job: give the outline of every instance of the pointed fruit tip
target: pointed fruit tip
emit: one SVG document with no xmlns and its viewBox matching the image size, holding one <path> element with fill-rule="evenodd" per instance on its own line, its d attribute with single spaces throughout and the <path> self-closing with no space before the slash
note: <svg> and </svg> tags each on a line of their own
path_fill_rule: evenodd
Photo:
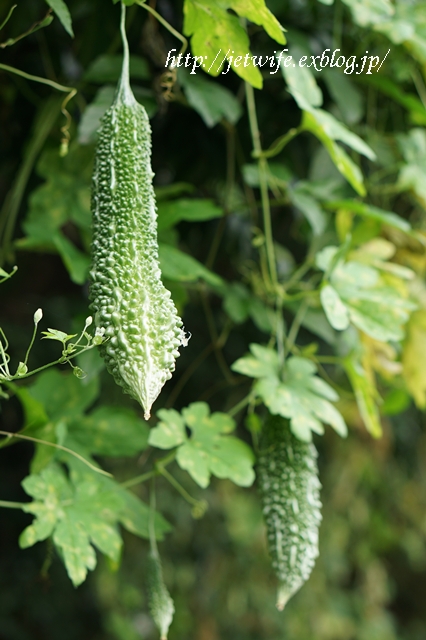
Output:
<svg viewBox="0 0 426 640">
<path fill-rule="evenodd" d="M 276 607 L 279 611 L 283 611 L 284 608 L 290 598 L 291 598 L 292 594 L 288 592 L 287 588 L 283 587 L 282 587 L 278 589 Z"/>
</svg>

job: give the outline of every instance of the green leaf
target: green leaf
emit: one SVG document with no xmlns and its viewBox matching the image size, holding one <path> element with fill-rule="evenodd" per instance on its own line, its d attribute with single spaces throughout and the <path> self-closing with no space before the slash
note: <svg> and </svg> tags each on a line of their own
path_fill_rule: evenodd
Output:
<svg viewBox="0 0 426 640">
<path fill-rule="evenodd" d="M 172 409 L 162 409 L 157 412 L 157 415 L 161 420 L 155 428 L 151 429 L 149 436 L 149 445 L 162 449 L 169 449 L 178 446 L 186 441 L 187 437 L 186 438 L 185 424 L 183 419 L 177 411 Z"/>
<path fill-rule="evenodd" d="M 318 336 L 330 345 L 334 345 L 336 340 L 336 333 L 331 327 L 329 322 L 325 314 L 322 309 L 308 309 L 301 324 L 312 333 Z M 298 311 L 298 303 L 293 303 L 285 306 L 292 310 L 294 314 Z"/>
<path fill-rule="evenodd" d="M 90 143 L 94 139 L 94 135 L 97 131 L 100 125 L 100 121 L 105 112 L 111 105 L 113 101 L 116 89 L 114 86 L 106 85 L 99 89 L 91 103 L 85 109 L 80 120 L 78 128 L 78 142 L 83 145 Z"/>
<path fill-rule="evenodd" d="M 62 515 L 62 511 L 60 507 L 62 501 L 69 500 L 72 494 L 69 484 L 62 470 L 57 465 L 52 465 L 47 468 L 39 475 L 31 475 L 23 480 L 22 485 L 27 494 L 36 499 L 23 507 L 25 512 L 34 514 L 36 517 L 35 521 L 24 530 L 21 535 L 19 541 L 21 548 L 26 548 L 35 544 L 36 542 L 44 540 L 51 535 L 59 519 Z"/>
<path fill-rule="evenodd" d="M 280 189 L 286 192 L 288 187 L 288 183 L 292 180 L 293 176 L 290 170 L 283 164 L 278 162 L 268 161 L 266 175 L 268 184 L 271 189 Z M 259 187 L 260 185 L 259 169 L 258 164 L 245 164 L 242 168 L 243 177 L 246 184 L 252 187 Z"/>
<path fill-rule="evenodd" d="M 53 535 L 53 540 L 55 544 L 61 551 L 68 574 L 74 586 L 78 586 L 86 579 L 87 571 L 92 570 L 96 567 L 96 554 L 90 542 L 90 537 L 82 523 L 75 519 L 75 514 L 69 509 L 58 524 Z"/>
<path fill-rule="evenodd" d="M 345 330 L 349 325 L 349 313 L 347 308 L 339 296 L 336 290 L 330 285 L 322 287 L 320 295 L 322 305 L 328 319 L 332 327 L 337 330 Z"/>
<path fill-rule="evenodd" d="M 123 59 L 122 55 L 115 55 L 105 54 L 96 58 L 89 66 L 83 77 L 84 81 L 100 84 L 115 83 L 119 80 L 121 73 L 123 63 Z M 146 80 L 150 78 L 149 67 L 146 60 L 139 56 L 129 55 L 129 72 L 130 78 Z"/>
<path fill-rule="evenodd" d="M 322 92 L 318 85 L 312 72 L 306 67 L 293 63 L 288 66 L 280 64 L 282 74 L 287 84 L 287 89 L 295 99 L 300 109 L 304 110 L 308 104 L 311 107 L 320 107 L 323 102 L 323 97 Z"/>
<path fill-rule="evenodd" d="M 257 297 L 255 295 L 251 295 L 249 301 L 249 314 L 252 320 L 259 330 L 267 333 L 271 333 L 276 321 L 275 315 L 273 310 L 265 304 Z"/>
<path fill-rule="evenodd" d="M 37 249 L 60 252 L 66 267 L 70 268 L 73 280 L 79 283 L 84 282 L 88 258 L 74 246 L 63 234 L 62 227 L 71 222 L 79 228 L 82 242 L 88 241 L 88 232 L 91 223 L 90 202 L 90 181 L 92 168 L 93 152 L 91 148 L 71 145 L 68 155 L 63 158 L 58 157 L 57 150 L 49 149 L 43 153 L 37 165 L 37 173 L 48 180 L 31 192 L 27 215 L 22 225 L 27 237 L 16 241 L 16 247 L 32 250 Z"/>
<path fill-rule="evenodd" d="M 238 282 L 228 284 L 223 302 L 223 308 L 229 316 L 235 323 L 239 324 L 247 320 L 249 316 L 250 292 L 245 286 Z"/>
<path fill-rule="evenodd" d="M 84 284 L 88 276 L 90 265 L 90 260 L 89 256 L 83 253 L 61 233 L 56 233 L 52 235 L 52 240 L 59 254 L 60 255 L 72 281 L 77 284 Z"/>
<path fill-rule="evenodd" d="M 283 29 L 274 15 L 270 12 L 265 3 L 264 0 L 232 0 L 228 3 L 230 8 L 236 12 L 239 16 L 243 17 L 252 22 L 263 27 L 270 37 L 280 44 L 285 44 L 286 41 L 283 33 Z"/>
<path fill-rule="evenodd" d="M 42 331 L 43 339 L 48 339 L 60 342 L 63 344 L 71 339 L 71 338 L 76 337 L 77 334 L 67 334 L 59 330 L 49 328 L 48 331 Z"/>
<path fill-rule="evenodd" d="M 40 374 L 34 384 L 28 387 L 28 394 L 43 406 L 49 418 L 53 420 L 68 418 L 77 418 L 93 403 L 97 396 L 99 391 L 99 384 L 97 378 L 85 385 L 71 374 L 61 374 L 57 369 L 50 369 Z"/>
<path fill-rule="evenodd" d="M 376 156 L 372 149 L 358 136 L 348 129 L 329 113 L 321 109 L 313 109 L 309 111 L 327 137 L 333 140 L 337 140 L 342 142 L 371 160 L 375 160 Z"/>
<path fill-rule="evenodd" d="M 226 12 L 226 6 L 222 7 L 211 0 L 205 0 L 201 2 L 195 2 L 191 0 L 185 0 L 184 7 L 184 35 L 192 36 L 191 43 L 193 56 L 197 56 L 203 65 L 203 69 L 212 76 L 218 76 L 232 50 L 235 56 L 243 58 L 249 50 L 249 40 L 237 17 Z M 232 67 L 242 78 L 257 88 L 262 88 L 262 78 L 259 70 L 251 63 L 248 67 Z"/>
<path fill-rule="evenodd" d="M 321 235 L 325 230 L 327 223 L 327 216 L 321 208 L 316 199 L 307 193 L 306 192 L 303 185 L 296 185 L 296 188 L 288 188 L 288 195 L 293 205 L 301 211 L 311 226 L 314 235 Z"/>
<path fill-rule="evenodd" d="M 426 135 L 424 130 L 419 128 L 414 128 L 406 135 L 402 135 L 398 136 L 398 143 L 406 163 L 402 167 L 399 174 L 397 186 L 402 190 L 411 190 L 424 209 L 426 206 Z"/>
<path fill-rule="evenodd" d="M 358 193 L 360 195 L 364 196 L 366 192 L 363 183 L 362 175 L 360 170 L 343 149 L 336 144 L 334 140 L 339 140 L 371 159 L 375 159 L 375 154 L 367 144 L 337 121 L 331 114 L 320 109 L 305 107 L 305 109 L 310 109 L 303 112 L 302 127 L 304 130 L 311 131 L 322 143 L 327 150 L 336 167 Z"/>
<path fill-rule="evenodd" d="M 240 486 L 250 486 L 254 479 L 253 465 L 254 457 L 250 447 L 237 438 L 229 435 L 236 428 L 233 419 L 224 413 L 217 412 L 210 415 L 208 405 L 203 402 L 197 402 L 182 411 L 182 418 L 176 411 L 163 409 L 158 412 L 161 421 L 152 432 L 149 439 L 150 443 L 161 448 L 171 448 L 179 446 L 176 459 L 181 468 L 186 470 L 199 485 L 204 488 L 208 486 L 211 473 L 220 478 L 229 478 L 236 484 Z M 189 439 L 186 433 L 185 423 L 192 433 Z"/>
<path fill-rule="evenodd" d="M 233 321 L 238 324 L 246 321 L 249 316 L 261 331 L 268 332 L 272 330 L 274 319 L 273 311 L 268 307 L 257 297 L 250 292 L 245 286 L 238 282 L 228 284 L 224 294 L 223 307 L 226 312 Z"/>
<path fill-rule="evenodd" d="M 150 521 L 152 518 L 152 511 L 150 507 L 143 502 L 134 494 L 123 489 L 117 489 L 123 501 L 123 505 L 120 510 L 119 517 L 119 521 L 127 530 L 135 535 L 148 539 L 150 538 Z M 162 540 L 165 534 L 171 530 L 171 526 L 160 513 L 155 512 L 154 517 L 155 533 L 157 540 Z"/>
<path fill-rule="evenodd" d="M 182 220 L 195 222 L 209 220 L 221 217 L 224 211 L 219 207 L 210 199 L 194 199 L 182 198 L 182 199 L 160 202 L 158 205 L 158 227 L 159 231 L 172 227 Z"/>
<path fill-rule="evenodd" d="M 325 80 L 329 92 L 334 101 L 337 105 L 344 121 L 349 125 L 357 124 L 361 119 L 364 113 L 364 109 L 360 91 L 348 77 L 347 74 L 342 73 L 336 69 L 324 68 L 322 71 L 322 76 Z"/>
<path fill-rule="evenodd" d="M 226 435 L 235 429 L 235 422 L 226 414 L 217 412 L 209 416 L 209 409 L 206 403 L 199 402 L 192 404 L 181 413 L 187 425 L 192 430 L 192 437 L 178 449 L 177 460 L 180 466 L 187 471 L 200 486 L 204 487 L 208 486 L 211 472 L 219 478 L 229 478 L 236 484 L 240 486 L 250 486 L 254 480 L 254 473 L 253 469 L 254 457 L 250 447 L 235 437 Z"/>
<path fill-rule="evenodd" d="M 363 27 L 379 24 L 385 21 L 392 16 L 394 12 L 394 8 L 390 1 L 391 0 L 343 0 L 344 3 L 351 8 L 354 21 L 359 25 Z"/>
<path fill-rule="evenodd" d="M 234 362 L 231 368 L 234 371 L 254 378 L 267 377 L 278 375 L 279 369 L 279 362 L 278 355 L 276 351 L 258 344 L 252 343 L 249 348 L 252 354 L 243 357 Z"/>
<path fill-rule="evenodd" d="M 38 474 L 33 474 L 24 479 L 23 486 L 26 492 L 35 499 L 31 502 L 25 505 L 24 511 L 35 515 L 35 521 L 22 532 L 20 539 L 21 547 L 26 548 L 53 534 L 53 541 L 60 552 L 71 580 L 76 587 L 85 580 L 88 570 L 93 570 L 96 565 L 96 557 L 92 544 L 115 562 L 119 562 L 122 540 L 117 528 L 118 522 L 137 535 L 149 538 L 149 521 L 151 510 L 134 495 L 129 493 L 113 480 L 89 470 L 79 461 L 63 452 L 71 471 L 69 479 L 60 466 L 52 463 Z M 160 515 L 156 513 L 155 522 L 156 534 L 160 537 L 170 527 Z"/>
<path fill-rule="evenodd" d="M 416 306 L 408 297 L 408 292 L 403 282 L 405 275 L 401 278 L 395 275 L 397 285 L 392 286 L 380 272 L 378 268 L 352 260 L 345 262 L 341 259 L 336 263 L 330 275 L 330 265 L 336 254 L 336 247 L 326 247 L 317 256 L 317 265 L 328 273 L 329 280 L 321 290 L 321 301 L 325 312 L 332 326 L 341 330 L 347 328 L 347 317 L 358 328 L 373 338 L 380 341 L 400 341 L 404 335 L 403 326 Z M 406 296 L 402 295 L 405 289 Z"/>
<path fill-rule="evenodd" d="M 333 210 L 346 209 L 368 219 L 372 219 L 405 232 L 405 233 L 409 233 L 412 228 L 409 222 L 398 215 L 392 212 L 381 209 L 372 205 L 354 200 L 347 199 L 343 200 L 336 200 L 323 202 L 325 207 Z"/>
<path fill-rule="evenodd" d="M 193 257 L 183 252 L 176 248 L 160 242 L 159 247 L 159 253 L 160 265 L 163 276 L 173 281 L 184 282 L 194 282 L 201 279 L 213 287 L 219 287 L 223 285 L 222 279 L 205 267 Z"/>
<path fill-rule="evenodd" d="M 391 79 L 380 74 L 369 75 L 363 74 L 358 78 L 368 84 L 373 84 L 378 90 L 391 98 L 406 108 L 409 113 L 410 119 L 413 124 L 426 126 L 426 111 L 421 101 L 415 94 L 407 92 L 406 88 L 399 87 L 397 83 L 392 81 Z"/>
<path fill-rule="evenodd" d="M 132 456 L 147 448 L 149 431 L 147 424 L 132 410 L 127 408 L 104 405 L 96 409 L 86 416 L 72 422 L 69 427 L 69 434 L 92 454 L 111 456 Z"/>
<path fill-rule="evenodd" d="M 281 27 L 276 19 L 265 5 L 264 0 L 227 0 L 222 5 L 212 0 L 185 0 L 184 7 L 184 34 L 192 37 L 191 43 L 194 56 L 202 56 L 203 64 L 203 70 L 214 76 L 218 76 L 228 56 L 233 56 L 233 62 L 232 69 L 242 78 L 257 88 L 262 88 L 262 77 L 260 72 L 249 56 L 245 65 L 244 57 L 249 53 L 249 39 L 237 16 L 231 14 L 228 9 L 235 11 L 238 15 L 264 27 L 269 35 L 282 45 L 286 42 Z M 236 59 L 241 56 L 237 67 Z"/>
<path fill-rule="evenodd" d="M 57 16 L 65 29 L 70 36 L 74 37 L 72 26 L 71 17 L 67 6 L 63 0 L 46 0 L 47 4 L 50 6 Z"/>
<path fill-rule="evenodd" d="M 21 404 L 24 412 L 24 430 L 33 429 L 35 430 L 45 425 L 49 419 L 42 402 L 33 398 L 28 388 L 26 387 L 15 385 L 10 385 Z M 7 441 L 2 441 L 3 446 Z"/>
<path fill-rule="evenodd" d="M 200 75 L 195 74 L 193 75 L 180 69 L 178 76 L 179 81 L 183 88 L 188 102 L 202 118 L 208 127 L 212 127 L 219 123 L 223 118 L 232 124 L 236 123 L 242 115 L 242 109 L 240 104 L 233 94 L 229 90 L 215 82 L 213 82 Z"/>
</svg>

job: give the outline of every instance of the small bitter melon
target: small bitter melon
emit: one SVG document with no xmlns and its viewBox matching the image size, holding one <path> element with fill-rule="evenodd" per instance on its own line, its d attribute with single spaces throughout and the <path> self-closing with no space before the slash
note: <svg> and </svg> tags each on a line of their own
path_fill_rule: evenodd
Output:
<svg viewBox="0 0 426 640">
<path fill-rule="evenodd" d="M 273 567 L 279 581 L 277 601 L 277 609 L 282 610 L 287 602 L 309 577 L 318 555 L 318 531 L 321 520 L 320 482 L 318 477 L 317 452 L 313 444 L 300 441 L 290 431 L 288 421 L 278 416 L 268 416 L 262 428 L 261 451 L 258 466 L 258 479 L 263 508 L 263 514 L 267 530 L 267 540 Z"/>
<path fill-rule="evenodd" d="M 151 128 L 145 108 L 136 101 L 129 84 L 129 54 L 125 31 L 125 10 L 122 4 L 121 30 L 124 50 L 123 67 L 114 102 L 102 118 L 95 158 L 92 192 L 93 234 L 90 296 L 97 326 L 104 329 L 107 340 L 100 349 L 107 368 L 124 391 L 140 402 L 145 412 L 145 419 L 149 418 L 152 405 L 174 370 L 179 346 L 187 344 L 181 322 L 169 291 L 162 284 L 158 253 L 156 204 L 152 181 L 154 175 L 151 168 Z"/>
<path fill-rule="evenodd" d="M 150 613 L 160 633 L 160 640 L 167 640 L 168 631 L 174 616 L 174 604 L 172 599 L 164 582 L 162 568 L 160 558 L 156 548 L 151 548 L 148 560 L 147 576 L 148 580 L 148 597 Z"/>
</svg>

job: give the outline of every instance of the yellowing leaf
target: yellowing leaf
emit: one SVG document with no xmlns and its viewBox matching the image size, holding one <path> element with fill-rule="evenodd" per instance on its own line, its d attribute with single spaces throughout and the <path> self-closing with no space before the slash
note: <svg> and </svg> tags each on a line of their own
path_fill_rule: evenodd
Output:
<svg viewBox="0 0 426 640">
<path fill-rule="evenodd" d="M 350 356 L 344 360 L 344 365 L 354 391 L 359 411 L 366 427 L 366 428 L 373 437 L 378 438 L 382 435 L 382 430 L 379 412 L 376 401 L 380 397 L 376 388 L 374 382 L 354 356 Z"/>
<path fill-rule="evenodd" d="M 422 409 L 426 408 L 426 310 L 422 309 L 413 313 L 407 326 L 407 336 L 404 344 L 404 348 L 402 357 L 403 369 L 403 375 L 409 391 L 413 397 L 417 406 Z"/>
</svg>

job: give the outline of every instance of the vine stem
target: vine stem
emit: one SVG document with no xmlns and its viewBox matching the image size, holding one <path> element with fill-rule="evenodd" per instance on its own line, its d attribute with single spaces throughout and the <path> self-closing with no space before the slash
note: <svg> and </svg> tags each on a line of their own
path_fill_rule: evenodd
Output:
<svg viewBox="0 0 426 640">
<path fill-rule="evenodd" d="M 166 469 L 159 466 L 159 471 L 162 476 L 174 487 L 187 502 L 193 506 L 199 506 L 201 501 L 196 499 L 192 497 L 180 483 L 169 473 Z"/>
<path fill-rule="evenodd" d="M 26 79 L 32 80 L 50 86 L 58 91 L 70 93 L 74 92 L 73 95 L 78 91 L 75 88 L 67 86 L 62 85 L 56 82 L 49 79 L 29 74 L 23 71 L 2 63 L 0 63 L 0 69 L 13 73 L 22 77 Z"/>
<path fill-rule="evenodd" d="M 70 360 L 71 360 L 81 354 L 94 348 L 99 345 L 90 344 L 80 349 L 77 353 L 67 355 L 63 355 L 55 361 L 48 363 L 37 368 L 25 374 L 19 375 L 11 375 L 10 372 L 6 375 L 3 374 L 3 380 L 0 375 L 0 383 L 12 382 L 18 380 L 25 379 L 51 367 L 59 364 L 63 364 L 67 363 L 71 365 Z M 0 354 L 3 355 L 3 347 L 0 341 Z"/>
<path fill-rule="evenodd" d="M 155 485 L 155 478 L 153 477 L 151 482 L 150 491 L 150 500 L 149 523 L 149 530 L 150 550 L 153 555 L 158 558 L 159 555 L 156 541 L 155 532 L 155 510 L 156 506 Z"/>
<path fill-rule="evenodd" d="M 84 457 L 72 450 L 59 444 L 47 441 L 17 433 L 0 430 L 0 434 L 10 439 L 15 438 L 21 439 L 56 448 L 72 455 L 78 459 L 85 464 L 94 471 L 105 476 L 112 477 L 112 474 L 97 467 L 84 458 Z"/>
<path fill-rule="evenodd" d="M 0 507 L 16 509 L 22 509 L 26 506 L 25 503 L 14 502 L 2 500 L 0 500 Z"/>
<path fill-rule="evenodd" d="M 287 133 L 277 139 L 271 146 L 268 150 L 261 151 L 259 156 L 257 151 L 252 152 L 252 156 L 256 158 L 260 157 L 265 158 L 270 158 L 278 155 L 289 142 L 303 131 L 302 127 L 300 125 L 299 127 L 290 129 Z"/>
<path fill-rule="evenodd" d="M 245 82 L 246 97 L 250 128 L 254 152 L 258 158 L 259 178 L 262 207 L 266 249 L 270 277 L 274 289 L 276 289 L 278 284 L 275 255 L 272 231 L 270 207 L 267 178 L 267 162 L 266 158 L 262 156 L 262 150 L 258 125 L 253 87 L 247 82 Z"/>
<path fill-rule="evenodd" d="M 163 458 L 159 459 L 155 464 L 156 468 L 150 471 L 130 479 L 120 484 L 124 488 L 128 488 L 144 482 L 161 474 L 160 467 L 164 467 L 175 459 L 176 455 L 176 449 Z"/>
<path fill-rule="evenodd" d="M 18 5 L 14 4 L 16 5 L 12 5 L 6 17 L 2 23 L 0 25 L 0 31 L 6 25 L 10 18 L 14 10 Z"/>
<path fill-rule="evenodd" d="M 299 307 L 297 311 L 290 329 L 287 339 L 287 348 L 290 352 L 295 344 L 295 343 L 299 330 L 307 311 L 309 306 L 309 301 L 305 298 Z"/>
<path fill-rule="evenodd" d="M 235 415 L 248 404 L 250 403 L 250 402 L 253 398 L 253 393 L 251 392 L 246 396 L 239 402 L 227 412 L 230 417 L 232 417 Z"/>
<path fill-rule="evenodd" d="M 129 488 L 138 484 L 139 484 L 143 483 L 152 478 L 160 474 L 157 470 L 152 470 L 122 483 L 120 484 L 124 488 Z"/>
<path fill-rule="evenodd" d="M 146 10 L 150 13 L 173 35 L 182 42 L 182 47 L 179 54 L 183 54 L 188 46 L 188 42 L 186 38 L 172 27 L 157 11 L 147 4 L 142 0 L 136 0 L 136 4 Z"/>
</svg>

